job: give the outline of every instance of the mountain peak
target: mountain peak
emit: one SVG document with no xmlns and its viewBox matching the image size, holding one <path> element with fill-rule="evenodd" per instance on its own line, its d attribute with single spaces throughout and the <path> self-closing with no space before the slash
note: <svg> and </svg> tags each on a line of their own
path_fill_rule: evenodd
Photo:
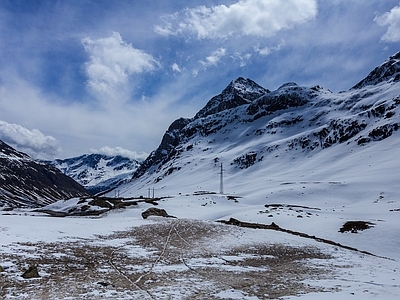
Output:
<svg viewBox="0 0 400 300">
<path fill-rule="evenodd" d="M 386 61 L 369 73 L 369 75 L 354 86 L 350 89 L 359 89 L 369 85 L 375 85 L 384 81 L 391 81 L 396 82 L 400 81 L 400 51 L 389 57 Z"/>
<path fill-rule="evenodd" d="M 58 159 L 48 162 L 47 163 L 55 167 L 81 184 L 89 191 L 95 194 L 113 187 L 126 180 L 131 178 L 132 175 L 140 165 L 139 161 L 119 155 L 114 156 L 110 155 L 95 153 L 85 154 L 80 156 L 64 159 Z"/>
<path fill-rule="evenodd" d="M 262 87 L 255 82 L 250 79 L 246 79 L 242 77 L 239 77 L 231 82 L 220 94 L 215 96 L 196 114 L 195 119 L 208 116 L 219 112 L 224 110 L 229 109 L 245 104 L 247 104 L 264 95 L 270 92 L 269 90 Z"/>
<path fill-rule="evenodd" d="M 288 82 L 284 84 L 279 87 L 278 90 L 285 88 L 293 87 L 297 87 L 298 85 L 294 82 Z"/>
</svg>

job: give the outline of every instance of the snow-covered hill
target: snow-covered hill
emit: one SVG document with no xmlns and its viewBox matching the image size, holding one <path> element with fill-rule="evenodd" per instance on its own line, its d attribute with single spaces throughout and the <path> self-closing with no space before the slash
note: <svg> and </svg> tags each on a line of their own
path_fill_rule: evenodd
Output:
<svg viewBox="0 0 400 300">
<path fill-rule="evenodd" d="M 75 181 L 61 173 L 58 169 L 43 163 L 38 163 L 27 155 L 14 149 L 0 140 L 0 206 L 11 207 L 40 207 L 54 202 L 59 200 L 88 195 L 87 191 Z"/>
<path fill-rule="evenodd" d="M 57 159 L 49 163 L 59 169 L 65 174 L 71 177 L 85 187 L 89 191 L 94 194 L 113 188 L 122 183 L 128 180 L 129 181 L 133 174 L 140 165 L 139 161 L 118 155 L 116 156 L 112 156 L 101 154 L 85 154 L 80 156 L 66 159 Z"/>
</svg>

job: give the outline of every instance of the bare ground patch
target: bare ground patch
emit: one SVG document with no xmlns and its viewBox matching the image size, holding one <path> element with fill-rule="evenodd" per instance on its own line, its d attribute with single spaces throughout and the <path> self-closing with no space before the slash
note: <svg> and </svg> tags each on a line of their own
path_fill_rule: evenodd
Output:
<svg viewBox="0 0 400 300">
<path fill-rule="evenodd" d="M 221 299 L 231 294 L 240 295 L 244 298 L 272 299 L 302 293 L 321 291 L 324 289 L 304 284 L 304 280 L 325 278 L 332 275 L 326 268 L 326 263 L 319 265 L 318 260 L 328 260 L 332 258 L 314 247 L 294 247 L 287 245 L 258 243 L 242 244 L 239 236 L 249 232 L 249 229 L 238 228 L 209 222 L 186 220 L 160 220 L 160 222 L 90 239 L 82 239 L 52 243 L 14 243 L 2 255 L 2 263 L 6 263 L 5 272 L 0 273 L 0 298 L 5 299 L 161 299 Z M 20 276 L 30 265 L 38 265 L 40 278 L 26 280 Z"/>
</svg>

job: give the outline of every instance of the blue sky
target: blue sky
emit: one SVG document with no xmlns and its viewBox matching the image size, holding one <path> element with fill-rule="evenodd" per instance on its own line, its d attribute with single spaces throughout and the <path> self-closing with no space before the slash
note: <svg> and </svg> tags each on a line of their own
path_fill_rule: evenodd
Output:
<svg viewBox="0 0 400 300">
<path fill-rule="evenodd" d="M 234 79 L 240 76 L 252 79 L 264 87 L 273 90 L 289 80 L 305 86 L 320 85 L 335 92 L 349 89 L 389 56 L 400 50 L 400 2 L 385 0 L 222 0 L 183 1 L 135 0 L 75 0 L 43 1 L 1 0 L 0 5 L 0 139 L 36 158 L 64 158 L 92 152 L 127 155 L 142 158 L 157 147 L 170 123 L 180 117 L 192 117 L 213 96 L 219 93 Z"/>
</svg>

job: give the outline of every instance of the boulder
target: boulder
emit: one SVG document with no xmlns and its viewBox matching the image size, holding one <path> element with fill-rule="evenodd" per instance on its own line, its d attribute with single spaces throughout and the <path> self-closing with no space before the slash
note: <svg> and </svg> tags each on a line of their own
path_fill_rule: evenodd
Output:
<svg viewBox="0 0 400 300">
<path fill-rule="evenodd" d="M 154 216 L 169 217 L 176 218 L 174 217 L 169 215 L 166 211 L 166 210 L 153 207 L 151 207 L 142 213 L 142 215 L 143 219 L 147 219 L 150 216 Z"/>
<path fill-rule="evenodd" d="M 38 272 L 38 270 L 37 266 L 30 266 L 21 276 L 25 279 L 35 278 L 39 278 L 40 276 Z"/>
</svg>

